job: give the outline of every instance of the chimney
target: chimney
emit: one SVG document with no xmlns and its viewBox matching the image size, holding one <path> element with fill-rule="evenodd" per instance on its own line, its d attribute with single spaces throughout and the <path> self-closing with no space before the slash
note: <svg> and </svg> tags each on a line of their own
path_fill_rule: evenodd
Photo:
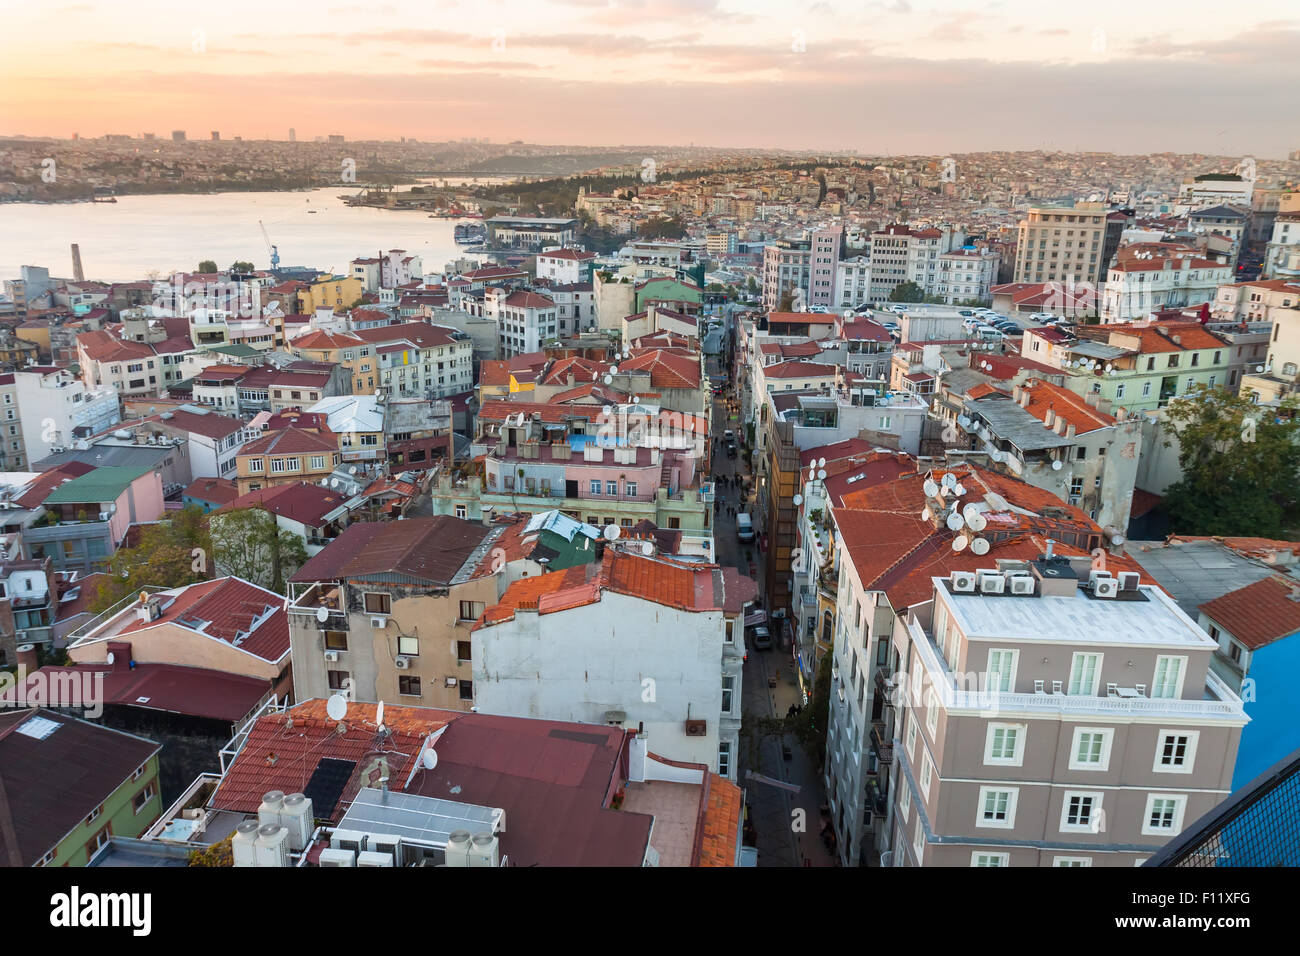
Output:
<svg viewBox="0 0 1300 956">
<path fill-rule="evenodd" d="M 39 669 L 38 658 L 35 644 L 20 644 L 16 649 L 17 664 L 21 672 L 29 675 L 34 673 Z"/>
<path fill-rule="evenodd" d="M 1049 404 L 1045 414 L 1044 423 L 1045 427 L 1049 428 L 1053 428 L 1056 420 L 1056 414 L 1054 408 L 1054 404 Z"/>
<path fill-rule="evenodd" d="M 1090 392 L 1085 395 L 1085 403 L 1092 408 L 1099 408 L 1100 393 L 1094 392 Z"/>
<path fill-rule="evenodd" d="M 481 509 L 481 521 L 483 525 L 490 528 L 494 526 L 494 522 L 493 518 L 494 510 L 493 506 L 486 506 Z"/>
<path fill-rule="evenodd" d="M 127 641 L 109 641 L 106 646 L 107 651 L 114 655 L 113 670 L 128 670 L 135 665 L 132 658 L 132 644 Z"/>
</svg>

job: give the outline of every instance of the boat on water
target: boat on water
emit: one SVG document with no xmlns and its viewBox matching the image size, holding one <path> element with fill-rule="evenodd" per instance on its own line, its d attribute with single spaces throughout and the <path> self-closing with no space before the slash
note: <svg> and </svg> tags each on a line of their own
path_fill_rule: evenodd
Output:
<svg viewBox="0 0 1300 956">
<path fill-rule="evenodd" d="M 473 223 L 459 223 L 454 228 L 454 241 L 459 245 L 469 246 L 476 245 L 483 245 L 487 238 L 487 231 L 481 224 Z"/>
</svg>

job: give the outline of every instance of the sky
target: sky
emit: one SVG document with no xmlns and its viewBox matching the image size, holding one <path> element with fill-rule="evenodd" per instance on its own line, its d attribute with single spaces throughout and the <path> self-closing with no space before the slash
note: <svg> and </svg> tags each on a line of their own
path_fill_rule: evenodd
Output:
<svg viewBox="0 0 1300 956">
<path fill-rule="evenodd" d="M 1294 0 L 1256 0 L 1249 4 L 1173 0 L 996 0 L 984 3 L 912 0 L 425 0 L 406 2 L 114 0 L 100 3 L 0 0 L 0 133 L 65 137 L 187 129 L 192 139 L 220 129 L 223 137 L 287 139 L 290 126 L 301 140 L 332 133 L 355 139 L 447 140 L 471 137 L 572 145 L 686 145 L 923 154 L 1009 149 L 1093 150 L 1119 153 L 1194 152 L 1279 158 L 1300 146 L 1300 7 Z"/>
</svg>

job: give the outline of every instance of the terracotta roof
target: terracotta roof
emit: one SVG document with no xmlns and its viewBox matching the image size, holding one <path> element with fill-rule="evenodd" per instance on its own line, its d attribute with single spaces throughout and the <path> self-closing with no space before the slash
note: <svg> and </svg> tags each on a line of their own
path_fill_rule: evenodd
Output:
<svg viewBox="0 0 1300 956">
<path fill-rule="evenodd" d="M 192 482 L 183 492 L 184 497 L 196 498 L 212 504 L 222 505 L 234 500 L 239 497 L 236 483 L 232 479 L 218 478 L 199 478 Z"/>
<path fill-rule="evenodd" d="M 1076 434 L 1082 435 L 1098 429 L 1116 425 L 1118 420 L 1113 416 L 1088 405 L 1084 397 L 1068 389 L 1037 379 L 1027 380 L 1024 387 L 1031 399 L 1024 410 L 1045 423 L 1047 410 L 1051 408 L 1056 416 L 1075 426 Z"/>
<path fill-rule="evenodd" d="M 239 419 L 212 412 L 203 413 L 188 411 L 182 408 L 170 409 L 171 418 L 162 421 L 168 426 L 214 439 L 222 439 L 243 430 L 245 423 Z"/>
<path fill-rule="evenodd" d="M 490 386 L 507 386 L 510 381 L 510 374 L 508 362 L 500 360 L 485 360 L 480 364 L 479 377 L 479 384 Z"/>
<path fill-rule="evenodd" d="M 548 297 L 536 293 L 519 290 L 514 292 L 505 298 L 502 304 L 513 308 L 536 309 L 547 309 L 555 307 L 555 302 Z"/>
<path fill-rule="evenodd" d="M 581 357 L 571 357 L 558 360 L 548 370 L 539 384 L 548 385 L 566 385 L 571 374 L 575 383 L 596 382 L 611 368 L 608 363 L 594 361 Z"/>
<path fill-rule="evenodd" d="M 152 358 L 155 354 L 154 349 L 145 344 L 127 341 L 118 338 L 107 331 L 100 330 L 82 333 L 77 336 L 78 345 L 91 360 L 99 362 L 121 362 L 135 359 Z"/>
<path fill-rule="evenodd" d="M 225 513 L 257 506 L 277 515 L 302 524 L 309 528 L 316 528 L 325 524 L 325 516 L 346 502 L 344 496 L 315 484 L 302 482 L 294 484 L 285 484 L 246 493 L 219 508 L 216 513 Z"/>
<path fill-rule="evenodd" d="M 75 460 L 62 463 L 38 475 L 15 500 L 25 508 L 34 508 L 42 504 L 48 496 L 58 485 L 93 471 L 95 467 Z"/>
<path fill-rule="evenodd" d="M 1252 651 L 1300 631 L 1300 582 L 1280 576 L 1271 576 L 1221 596 L 1212 601 L 1199 605 L 1199 610 L 1219 625 Z"/>
<path fill-rule="evenodd" d="M 835 377 L 839 366 L 826 364 L 791 360 L 764 367 L 763 374 L 765 378 L 818 378 Z"/>
<path fill-rule="evenodd" d="M 707 792 L 703 826 L 703 836 L 698 865 L 706 867 L 735 866 L 743 800 L 742 790 L 726 778 L 710 773 L 707 777 Z"/>
<path fill-rule="evenodd" d="M 261 455 L 286 455 L 325 451 L 332 452 L 338 451 L 338 447 L 331 439 L 314 432 L 292 427 L 282 429 L 270 432 L 258 439 L 243 446 L 238 453 L 238 457 Z"/>
<path fill-rule="evenodd" d="M 292 582 L 330 581 L 396 574 L 444 587 L 452 580 L 487 536 L 489 530 L 481 523 L 440 515 L 426 518 L 411 518 L 398 522 L 358 522 L 351 525 L 337 538 L 293 575 Z"/>
<path fill-rule="evenodd" d="M 131 620 L 118 631 L 117 635 L 125 635 L 167 624 L 184 628 L 208 638 L 222 641 L 269 662 L 276 663 L 286 657 L 290 649 L 288 620 L 282 596 L 236 577 L 225 577 L 162 593 L 172 596 L 172 603 L 164 608 L 159 618 L 151 621 Z M 257 618 L 262 618 L 255 630 L 247 632 Z M 124 613 L 134 614 L 134 606 Z M 264 618 L 267 609 L 272 609 L 270 615 Z"/>
</svg>

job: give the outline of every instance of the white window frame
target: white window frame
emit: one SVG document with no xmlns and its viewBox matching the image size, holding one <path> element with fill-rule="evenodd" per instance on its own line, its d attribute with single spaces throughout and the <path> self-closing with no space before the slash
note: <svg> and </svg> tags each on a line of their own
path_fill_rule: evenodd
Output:
<svg viewBox="0 0 1300 956">
<path fill-rule="evenodd" d="M 982 786 L 979 791 L 975 826 L 979 828 L 1014 829 L 1018 799 L 1018 788 L 1003 786 Z M 985 816 L 987 801 L 990 795 L 1004 793 L 1008 795 L 1006 813 L 1005 821 L 988 820 Z"/>
<path fill-rule="evenodd" d="M 905 824 L 908 820 L 911 802 L 910 788 L 907 784 L 905 780 L 900 780 L 900 788 L 898 804 L 899 812 L 901 819 Z"/>
<path fill-rule="evenodd" d="M 989 656 L 986 665 L 986 689 L 1001 692 L 1013 692 L 1015 685 L 1016 675 L 1018 667 L 1018 650 L 1005 648 L 992 648 L 988 652 Z M 991 675 L 996 672 L 992 669 L 992 659 L 995 654 L 1001 655 L 1010 654 L 1010 669 L 1008 674 L 1002 674 L 999 670 L 999 687 L 992 686 Z"/>
<path fill-rule="evenodd" d="M 918 812 L 914 827 L 913 851 L 919 866 L 923 858 L 923 854 L 925 843 L 925 836 L 921 820 L 921 816 Z"/>
<path fill-rule="evenodd" d="M 934 740 L 937 731 L 938 717 L 938 698 L 936 693 L 931 689 L 927 689 L 925 700 L 926 708 L 926 727 L 931 739 Z"/>
<path fill-rule="evenodd" d="M 1108 771 L 1114 737 L 1114 728 L 1086 727 L 1081 726 L 1074 729 L 1072 740 L 1068 766 L 1070 770 L 1087 771 Z M 1100 734 L 1103 738 L 1102 748 L 1099 761 L 1095 763 L 1080 761 L 1079 756 L 1079 748 L 1083 734 L 1095 735 Z"/>
<path fill-rule="evenodd" d="M 909 759 L 915 763 L 917 730 L 917 724 L 915 712 L 911 712 L 906 733 L 906 745 Z"/>
<path fill-rule="evenodd" d="M 984 765 L 1021 767 L 1023 763 L 1025 748 L 1024 742 L 1027 729 L 1027 724 L 1018 724 L 998 722 L 990 722 L 987 727 L 984 760 Z M 1004 735 L 1009 731 L 1014 733 L 1014 741 L 1011 756 L 994 756 L 994 749 L 995 738 L 998 731 L 1002 731 Z"/>
<path fill-rule="evenodd" d="M 1157 655 L 1151 686 L 1150 697 L 1154 699 L 1181 699 L 1187 669 L 1188 657 L 1184 655 Z M 1157 694 L 1157 690 L 1162 662 L 1171 661 L 1177 662 L 1178 672 L 1172 695 Z"/>
<path fill-rule="evenodd" d="M 1075 652 L 1072 656 L 1070 669 L 1065 691 L 1070 696 L 1096 696 L 1100 686 L 1104 656 L 1101 652 Z M 1076 694 L 1070 691 L 1074 684 L 1074 675 L 1082 659 L 1090 657 L 1096 658 L 1096 664 L 1090 689 L 1082 690 Z"/>
<path fill-rule="evenodd" d="M 1059 823 L 1059 830 L 1063 833 L 1100 833 L 1104 796 L 1102 792 L 1079 790 L 1066 790 L 1063 795 L 1062 807 Z M 1071 797 L 1088 797 L 1092 800 L 1087 824 L 1071 824 L 1067 822 L 1070 808 Z"/>
<path fill-rule="evenodd" d="M 1056 868 L 1065 867 L 1092 867 L 1092 858 L 1084 856 L 1054 856 L 1052 866 Z"/>
<path fill-rule="evenodd" d="M 1182 830 L 1188 799 L 1187 794 L 1165 793 L 1153 793 L 1148 794 L 1143 816 L 1141 833 L 1145 836 L 1159 836 L 1170 838 L 1177 836 Z M 1150 819 L 1156 800 L 1174 800 L 1176 807 L 1172 828 L 1154 828 L 1150 826 Z"/>
<path fill-rule="evenodd" d="M 971 867 L 1010 867 L 1009 861 L 1010 854 L 1006 852 L 973 851 L 971 855 Z M 981 858 L 997 862 L 980 862 Z"/>
<path fill-rule="evenodd" d="M 1180 728 L 1172 729 L 1163 728 L 1158 731 L 1152 772 L 1162 773 L 1189 774 L 1193 772 L 1200 731 Z M 1180 765 L 1164 765 L 1162 760 L 1166 739 L 1171 737 L 1187 737 L 1188 741 L 1183 761 Z"/>
<path fill-rule="evenodd" d="M 923 751 L 920 778 L 920 784 L 923 795 L 928 801 L 933 775 L 933 766 L 928 753 Z"/>
</svg>

